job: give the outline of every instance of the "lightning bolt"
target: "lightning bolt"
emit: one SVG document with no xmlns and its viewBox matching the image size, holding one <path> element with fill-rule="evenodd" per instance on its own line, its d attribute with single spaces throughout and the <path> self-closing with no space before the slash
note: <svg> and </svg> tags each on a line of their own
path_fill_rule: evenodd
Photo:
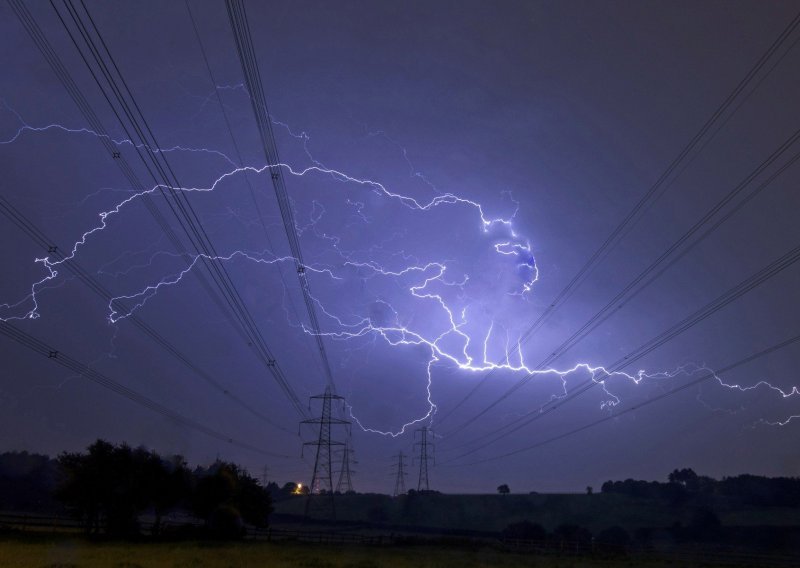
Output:
<svg viewBox="0 0 800 568">
<path fill-rule="evenodd" d="M 466 373 L 482 373 L 498 370 L 530 377 L 550 376 L 557 379 L 562 387 L 550 400 L 568 396 L 567 377 L 578 372 L 588 373 L 604 393 L 599 407 L 609 412 L 622 401 L 610 386 L 616 379 L 638 385 L 643 381 L 670 380 L 682 374 L 690 375 L 705 367 L 682 367 L 670 372 L 646 373 L 643 369 L 635 373 L 608 370 L 604 366 L 581 362 L 567 369 L 527 367 L 521 347 L 521 336 L 512 341 L 508 327 L 493 319 L 485 325 L 480 324 L 480 307 L 473 303 L 468 288 L 474 276 L 456 267 L 452 259 L 421 260 L 403 250 L 388 251 L 391 245 L 405 236 L 399 231 L 361 251 L 344 250 L 341 237 L 318 229 L 327 212 L 324 204 L 314 199 L 304 224 L 295 226 L 298 235 L 309 234 L 327 244 L 338 260 L 334 263 L 321 262 L 303 266 L 305 278 L 345 281 L 353 273 L 365 280 L 386 279 L 443 324 L 432 331 L 421 329 L 388 299 L 376 298 L 391 314 L 390 321 L 379 322 L 368 315 L 340 313 L 318 297 L 311 296 L 328 324 L 319 334 L 333 341 L 350 342 L 360 338 L 379 340 L 392 347 L 422 347 L 426 353 L 426 411 L 394 429 L 382 430 L 362 423 L 351 406 L 346 407 L 351 417 L 364 431 L 390 437 L 401 436 L 417 423 L 432 422 L 437 409 L 432 392 L 434 366 L 448 365 Z M 507 192 L 516 209 L 507 217 L 490 217 L 481 202 L 440 190 L 413 166 L 405 149 L 382 132 L 367 132 L 368 137 L 380 136 L 399 147 L 412 177 L 421 179 L 432 191 L 433 197 L 418 198 L 399 192 L 374 179 L 358 177 L 328 166 L 316 159 L 310 149 L 311 138 L 304 132 L 294 131 L 286 122 L 272 121 L 300 143 L 311 164 L 303 167 L 283 162 L 256 166 L 239 164 L 219 150 L 178 145 L 164 148 L 135 147 L 156 153 L 179 152 L 217 158 L 226 169 L 206 186 L 168 188 L 157 185 L 142 191 L 126 193 L 126 197 L 110 208 L 98 213 L 98 221 L 82 233 L 60 259 L 47 256 L 33 259 L 43 268 L 44 276 L 30 285 L 30 293 L 17 301 L 0 304 L 0 320 L 36 319 L 40 312 L 39 293 L 54 286 L 60 265 L 77 257 L 88 242 L 95 239 L 145 195 L 155 194 L 161 189 L 200 194 L 211 193 L 245 175 L 261 176 L 277 168 L 296 178 L 317 177 L 361 189 L 385 201 L 422 215 L 440 208 L 459 208 L 474 214 L 473 228 L 494 241 L 490 245 L 496 257 L 510 259 L 518 276 L 516 285 L 504 294 L 525 302 L 533 292 L 540 275 L 531 243 L 513 227 L 520 204 Z M 248 262 L 265 267 L 287 262 L 295 264 L 296 259 L 267 250 L 257 251 L 233 250 L 217 256 L 190 255 L 183 268 L 109 301 L 107 318 L 111 325 L 124 320 L 164 289 L 175 287 L 204 260 Z M 158 241 L 143 251 L 126 252 L 97 270 L 119 279 L 134 271 L 152 267 L 155 259 L 186 259 L 186 256 L 164 251 L 149 252 L 158 247 Z M 3 101 L 5 108 L 16 116 L 21 126 L 0 142 L 0 146 L 14 144 L 25 136 L 56 132 L 77 136 L 104 136 L 88 128 L 71 128 L 55 123 L 33 127 Z M 798 386 L 785 391 L 763 379 L 748 387 L 730 383 L 714 375 L 719 386 L 742 393 L 765 388 L 785 399 L 799 395 Z M 367 200 L 346 198 L 344 202 L 350 211 L 346 227 L 356 223 L 372 224 Z M 127 258 L 147 254 L 150 260 L 106 273 L 106 266 L 121 264 Z M 499 360 L 493 352 L 492 340 L 504 332 L 506 342 Z M 291 322 L 284 302 L 287 321 L 307 334 L 316 333 L 302 322 Z M 116 146 L 136 146 L 127 139 L 110 139 Z M 799 417 L 792 416 L 783 421 L 762 423 L 782 426 Z M 223 89 L 246 92 L 242 85 L 217 87 Z M 127 311 L 119 312 L 114 304 L 124 300 Z M 390 261 L 386 263 L 375 260 L 378 255 L 388 255 Z M 241 214 L 229 209 L 228 216 L 239 218 Z"/>
</svg>

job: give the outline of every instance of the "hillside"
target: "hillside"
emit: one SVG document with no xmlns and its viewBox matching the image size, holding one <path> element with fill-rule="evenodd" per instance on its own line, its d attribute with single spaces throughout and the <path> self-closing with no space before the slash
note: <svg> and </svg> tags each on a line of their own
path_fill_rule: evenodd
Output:
<svg viewBox="0 0 800 568">
<path fill-rule="evenodd" d="M 337 520 L 401 526 L 416 526 L 455 530 L 499 531 L 512 523 L 527 520 L 538 523 L 550 531 L 561 524 L 574 524 L 586 527 L 594 533 L 617 524 L 630 532 L 641 527 L 669 527 L 679 523 L 688 526 L 697 504 L 669 505 L 660 500 L 638 498 L 626 495 L 613 494 L 458 495 L 426 494 L 406 495 L 395 498 L 384 495 L 364 494 L 336 496 Z M 778 507 L 748 507 L 716 499 L 708 504 L 725 526 L 748 526 L 765 525 L 800 526 L 800 508 Z M 303 515 L 306 498 L 298 496 L 274 503 L 275 511 L 278 515 Z"/>
</svg>

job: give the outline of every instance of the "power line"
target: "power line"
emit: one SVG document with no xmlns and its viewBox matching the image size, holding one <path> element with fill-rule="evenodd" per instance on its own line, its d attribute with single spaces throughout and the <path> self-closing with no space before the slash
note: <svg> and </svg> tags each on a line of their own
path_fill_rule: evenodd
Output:
<svg viewBox="0 0 800 568">
<path fill-rule="evenodd" d="M 794 145 L 800 137 L 800 129 L 798 129 L 718 202 L 707 211 L 686 231 L 631 281 L 613 298 L 536 366 L 536 371 L 541 371 L 573 347 L 651 284 L 671 266 L 715 231 L 726 221 L 754 198 L 800 158 L 800 153 L 794 155 L 767 179 L 756 187 L 726 214 L 722 217 L 696 239 L 687 245 L 687 241 L 710 221 L 717 214 Z M 453 431 L 460 432 L 476 419 L 485 414 L 530 381 L 536 374 L 530 373 L 518 381 L 486 407 Z M 662 265 L 685 244 L 686 248 L 662 268 Z M 654 277 L 644 281 L 648 276 L 660 267 L 661 269 Z"/>
<path fill-rule="evenodd" d="M 797 259 L 796 253 L 797 249 L 793 249 L 783 256 L 728 291 L 687 318 L 694 318 L 708 310 L 714 308 L 711 312 L 701 318 L 705 318 L 794 263 Z M 690 251 L 720 225 L 734 214 L 781 174 L 800 159 L 800 153 L 798 153 L 749 194 L 724 216 L 721 218 L 698 239 L 685 248 L 679 255 L 674 258 L 643 286 L 649 285 L 656 278 Z M 687 327 L 675 333 L 672 328 L 653 339 L 654 345 L 650 346 L 646 351 L 639 354 L 635 351 L 628 354 L 611 365 L 612 372 L 620 370 L 663 344 L 697 323 L 696 321 Z M 593 378 L 578 386 L 577 391 L 573 395 L 550 402 L 544 406 L 559 407 L 586 391 L 585 387 L 591 387 L 598 383 Z M 534 413 L 545 411 L 543 407 L 537 411 L 526 414 L 500 429 L 509 428 Z M 525 383 L 517 383 L 510 388 L 505 395 L 510 395 Z M 623 305 L 629 301 L 644 288 L 640 288 L 623 303 Z M 724 304 L 714 307 L 724 300 Z M 684 321 L 675 326 L 684 325 Z M 527 377 L 522 381 L 526 381 L 531 378 Z M 465 447 L 468 443 L 457 447 Z M 548 408 L 546 413 L 552 409 Z"/>
<path fill-rule="evenodd" d="M 114 300 L 111 292 L 100 283 L 89 273 L 73 259 L 65 257 L 57 245 L 39 228 L 2 196 L 0 196 L 0 212 L 52 256 L 57 259 L 84 284 L 107 303 L 113 302 L 115 309 L 120 310 L 128 309 L 122 300 Z M 127 319 L 185 366 L 225 396 L 254 416 L 268 424 L 286 433 L 292 433 L 276 423 L 270 418 L 236 395 L 193 361 L 154 329 L 132 313 Z"/>
<path fill-rule="evenodd" d="M 190 5 L 189 0 L 185 0 L 185 4 L 195 37 L 199 48 L 219 106 L 240 166 L 244 166 L 244 161 L 240 149 L 233 132 L 229 117 L 221 98 L 213 72 L 192 11 Z M 264 218 L 247 171 L 244 171 L 244 176 L 252 202 L 257 214 L 265 239 L 270 250 L 275 250 L 272 243 Z M 300 317 L 292 295 L 288 293 L 288 287 L 281 264 L 275 265 L 286 294 L 289 306 L 298 322 Z M 316 361 L 307 343 L 303 341 L 302 343 Z"/>
<path fill-rule="evenodd" d="M 719 374 L 727 372 L 782 349 L 800 341 L 800 334 L 753 354 L 714 372 L 709 373 L 665 393 L 616 413 L 602 418 L 561 434 L 521 448 L 502 454 L 464 464 L 456 464 L 448 467 L 458 467 L 469 466 L 501 459 L 538 448 L 563 439 L 608 421 L 615 420 L 621 416 L 635 411 L 699 384 Z"/>
<path fill-rule="evenodd" d="M 149 194 L 142 192 L 146 189 L 129 164 L 123 153 L 118 151 L 103 125 L 57 54 L 24 4 L 18 0 L 9 0 L 10 5 L 25 29 L 94 132 L 98 134 L 98 139 L 134 189 L 139 194 L 148 211 L 167 236 L 182 259 L 189 266 L 188 251 L 161 213 Z M 210 285 L 201 272 L 193 271 L 195 277 L 235 330 L 246 343 L 251 341 L 244 328 L 236 323 L 220 297 Z M 127 128 L 90 66 L 91 73 L 126 133 Z M 64 20 L 58 14 L 62 24 L 66 27 Z M 74 38 L 69 34 L 74 44 L 78 48 Z M 53 244 L 45 241 L 44 246 L 49 246 Z M 145 146 L 152 151 L 151 146 Z M 85 57 L 84 62 L 89 65 Z M 139 320 L 133 319 L 135 324 Z"/>
<path fill-rule="evenodd" d="M 188 428 L 198 431 L 208 436 L 256 453 L 273 457 L 292 459 L 292 457 L 267 451 L 235 439 L 206 426 L 202 423 L 186 417 L 166 407 L 146 396 L 114 380 L 71 357 L 65 353 L 21 330 L 7 321 L 0 320 L 0 333 L 33 351 L 95 383 L 124 397 L 133 402 Z"/>
<path fill-rule="evenodd" d="M 549 317 L 567 300 L 596 267 L 599 262 L 617 245 L 637 219 L 677 178 L 672 175 L 688 157 L 744 90 L 759 73 L 767 62 L 781 47 L 800 24 L 800 13 L 798 13 L 761 56 L 674 159 L 599 247 L 521 337 L 517 345 L 512 347 L 509 356 L 513 354 L 535 334 Z M 480 389 L 496 371 L 492 369 L 455 405 L 445 414 L 437 420 L 440 423 L 444 422 Z M 756 89 L 788 52 L 798 41 L 794 41 L 788 49 L 757 83 Z M 740 107 L 736 106 L 723 122 L 727 122 Z M 705 143 L 699 150 L 703 150 Z"/>
<path fill-rule="evenodd" d="M 329 385 L 335 389 L 335 382 L 322 337 L 314 299 L 311 292 L 291 204 L 280 167 L 280 161 L 271 122 L 260 72 L 253 44 L 244 4 L 239 0 L 226 0 L 226 6 L 238 54 L 259 133 L 290 249 L 295 260 L 296 269 L 308 314 L 311 330 L 315 338 L 325 374 Z"/>
<path fill-rule="evenodd" d="M 510 423 L 481 436 L 478 440 L 494 436 L 493 439 L 459 455 L 456 459 L 470 455 L 487 446 L 496 442 L 554 411 L 599 384 L 605 379 L 628 366 L 706 319 L 729 304 L 794 264 L 800 260 L 800 245 L 799 245 L 691 314 L 687 316 L 660 334 L 652 338 L 611 364 L 607 373 L 603 373 L 599 378 L 594 376 L 581 384 L 570 394 L 545 405 L 539 409 L 528 412 Z M 470 446 L 475 441 L 454 448 Z"/>
<path fill-rule="evenodd" d="M 133 147 L 188 238 L 198 257 L 221 292 L 233 315 L 239 322 L 248 340 L 249 345 L 254 347 L 262 363 L 272 375 L 299 415 L 305 415 L 305 411 L 299 399 L 283 373 L 226 269 L 220 260 L 209 237 L 185 192 L 175 189 L 182 187 L 165 156 L 152 150 L 160 146 L 85 5 L 81 0 L 81 5 L 91 28 L 87 27 L 71 0 L 63 0 L 65 8 L 83 41 L 88 54 L 84 52 L 69 25 L 51 0 L 51 5 L 104 97 L 107 101 L 129 139 L 135 140 L 129 129 L 134 131 L 142 143 Z M 88 59 L 93 59 L 106 83 L 107 89 Z M 121 117 L 120 112 L 128 119 L 128 123 Z M 116 100 L 119 110 L 112 100 Z M 97 40 L 92 37 L 92 31 Z"/>
</svg>

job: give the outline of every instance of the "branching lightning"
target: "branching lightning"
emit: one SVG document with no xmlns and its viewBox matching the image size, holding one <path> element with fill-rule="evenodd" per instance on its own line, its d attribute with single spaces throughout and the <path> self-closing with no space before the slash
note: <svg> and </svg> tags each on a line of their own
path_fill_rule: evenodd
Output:
<svg viewBox="0 0 800 568">
<path fill-rule="evenodd" d="M 313 199 L 310 212 L 296 228 L 299 235 L 309 233 L 328 245 L 337 262 L 317 262 L 304 266 L 305 278 L 315 278 L 316 290 L 355 274 L 363 280 L 382 279 L 401 289 L 407 301 L 432 314 L 443 325 L 432 331 L 413 318 L 404 316 L 406 310 L 383 298 L 374 299 L 391 315 L 380 322 L 369 314 L 345 313 L 316 296 L 312 299 L 324 316 L 322 336 L 333 341 L 350 341 L 361 338 L 377 339 L 391 347 L 417 346 L 426 352 L 426 411 L 396 428 L 382 430 L 362 423 L 351 406 L 347 408 L 352 418 L 364 431 L 397 438 L 421 422 L 432 421 L 437 410 L 432 391 L 434 366 L 446 365 L 471 374 L 499 370 L 522 376 L 551 376 L 561 383 L 554 400 L 568 396 L 567 377 L 577 372 L 587 373 L 603 392 L 600 408 L 611 410 L 622 401 L 611 384 L 620 379 L 634 385 L 709 370 L 705 367 L 682 367 L 670 372 L 648 373 L 642 370 L 630 374 L 581 361 L 568 369 L 539 369 L 526 365 L 520 338 L 513 340 L 507 327 L 494 319 L 484 322 L 485 314 L 467 290 L 477 275 L 456 268 L 452 259 L 432 258 L 420 259 L 402 249 L 391 250 L 389 245 L 403 238 L 402 232 L 387 233 L 387 238 L 361 251 L 344 250 L 340 236 L 317 228 L 327 212 L 324 204 Z M 475 216 L 474 229 L 485 235 L 495 256 L 512 262 L 515 286 L 501 291 L 513 301 L 525 302 L 533 292 L 540 275 L 531 244 L 513 225 L 520 203 L 509 217 L 491 217 L 480 202 L 449 192 L 442 192 L 412 165 L 405 149 L 381 132 L 367 135 L 384 137 L 399 147 L 413 177 L 421 179 L 434 194 L 429 198 L 412 197 L 375 180 L 352 175 L 317 161 L 310 149 L 310 137 L 304 132 L 296 133 L 285 122 L 272 121 L 300 143 L 312 165 L 298 166 L 285 162 L 255 166 L 239 164 L 219 150 L 176 145 L 169 148 L 137 148 L 158 153 L 177 152 L 218 158 L 226 169 L 204 187 L 175 187 L 174 191 L 203 194 L 219 191 L 224 183 L 237 183 L 244 175 L 268 176 L 275 167 L 295 178 L 318 178 L 358 188 L 384 201 L 421 215 L 446 207 L 468 210 Z M 295 263 L 296 259 L 270 251 L 232 250 L 218 256 L 182 255 L 156 249 L 160 239 L 143 251 L 123 253 L 105 266 L 121 264 L 128 256 L 148 254 L 148 261 L 112 271 L 103 267 L 97 272 L 123 279 L 135 271 L 152 267 L 155 260 L 184 259 L 182 267 L 142 287 L 114 297 L 108 304 L 107 320 L 113 324 L 146 307 L 148 301 L 164 289 L 177 287 L 204 259 L 228 262 L 246 262 L 267 267 L 283 262 Z M 126 192 L 125 198 L 99 213 L 97 222 L 79 235 L 60 259 L 49 255 L 33 259 L 43 269 L 44 275 L 30 285 L 29 293 L 20 299 L 0 304 L 0 320 L 38 319 L 40 312 L 40 292 L 53 286 L 60 275 L 60 265 L 77 257 L 90 240 L 98 239 L 112 224 L 145 195 L 155 195 L 164 186 L 155 186 L 140 192 Z M 26 136 L 56 132 L 77 136 L 103 136 L 87 128 L 71 128 L 55 123 L 33 127 L 3 101 L 5 108 L 16 116 L 22 125 L 0 141 L 0 146 L 14 144 Z M 750 386 L 734 384 L 715 376 L 718 386 L 742 393 L 765 388 L 785 399 L 800 394 L 797 386 L 785 391 L 763 379 Z M 350 213 L 344 226 L 373 223 L 367 199 L 344 197 L 343 202 Z M 117 146 L 134 146 L 129 139 L 109 139 Z M 308 334 L 316 333 L 303 323 L 288 321 Z M 783 426 L 799 416 L 790 416 L 786 420 L 762 423 Z M 218 87 L 232 91 L 245 89 L 240 85 Z M 123 300 L 127 309 L 121 312 L 115 303 Z M 497 341 L 505 341 L 498 355 Z M 389 262 L 379 261 L 378 256 L 389 257 Z"/>
</svg>

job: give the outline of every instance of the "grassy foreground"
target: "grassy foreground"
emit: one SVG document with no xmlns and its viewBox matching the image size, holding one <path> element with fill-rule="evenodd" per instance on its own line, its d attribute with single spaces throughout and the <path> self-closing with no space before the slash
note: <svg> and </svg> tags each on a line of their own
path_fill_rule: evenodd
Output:
<svg viewBox="0 0 800 568">
<path fill-rule="evenodd" d="M 487 548 L 414 546 L 410 547 L 377 547 L 356 546 L 336 547 L 282 543 L 256 543 L 212 544 L 192 542 L 170 543 L 100 543 L 68 538 L 47 539 L 19 538 L 0 539 L 0 566 L 47 568 L 232 568 L 247 567 L 272 568 L 438 568 L 448 567 L 469 568 L 477 567 L 598 568 L 633 567 L 659 568 L 676 565 L 662 561 L 643 562 L 641 558 L 613 561 L 607 561 L 582 558 L 562 558 L 533 556 L 504 552 Z"/>
</svg>

